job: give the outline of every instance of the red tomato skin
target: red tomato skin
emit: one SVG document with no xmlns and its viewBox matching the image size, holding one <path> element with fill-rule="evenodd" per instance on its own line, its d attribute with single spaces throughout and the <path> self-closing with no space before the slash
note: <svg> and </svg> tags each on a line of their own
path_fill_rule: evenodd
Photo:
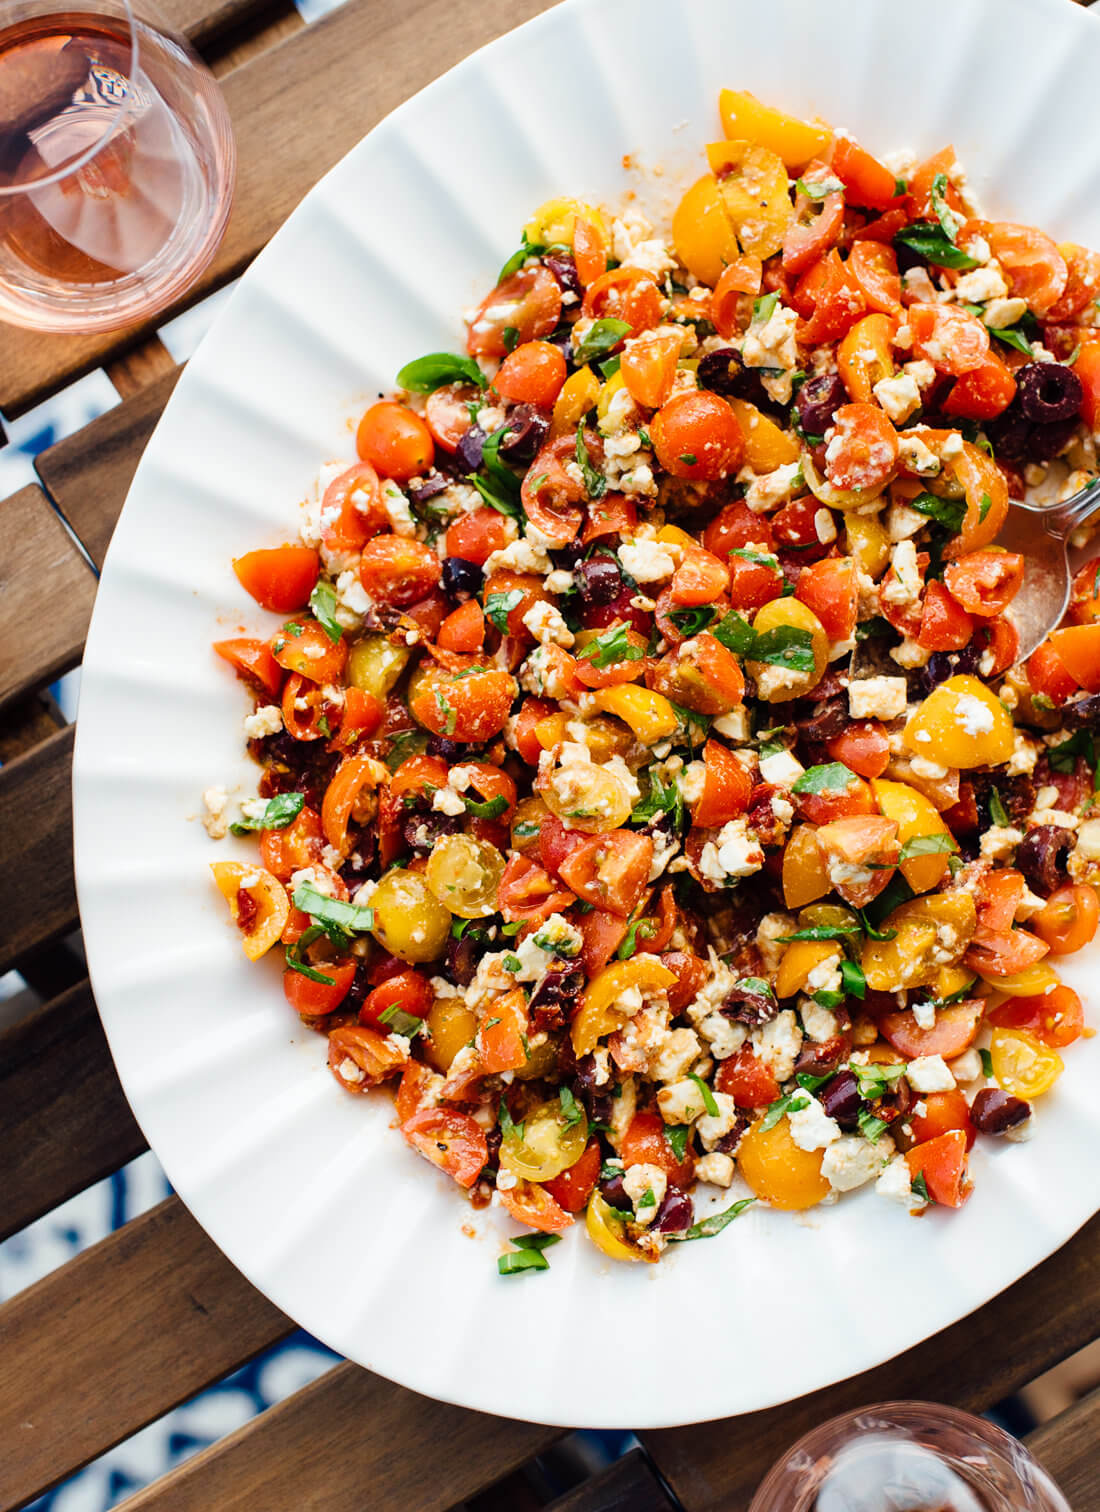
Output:
<svg viewBox="0 0 1100 1512">
<path fill-rule="evenodd" d="M 744 1047 L 734 1057 L 721 1061 L 715 1079 L 716 1089 L 733 1097 L 736 1107 L 747 1109 L 765 1106 L 777 1099 L 780 1095 L 779 1085 L 766 1065 L 756 1057 L 750 1047 Z"/>
<path fill-rule="evenodd" d="M 592 1139 L 576 1163 L 558 1176 L 543 1183 L 545 1189 L 565 1212 L 576 1213 L 584 1209 L 599 1178 L 601 1155 L 599 1140 Z"/>
<path fill-rule="evenodd" d="M 485 507 L 462 515 L 449 526 L 446 537 L 446 548 L 448 557 L 459 557 L 482 567 L 493 552 L 504 549 L 508 544 L 510 536 L 505 517 L 495 510 Z"/>
<path fill-rule="evenodd" d="M 989 1021 L 999 1027 L 1022 1029 L 1032 1032 L 1046 1045 L 1053 1048 L 1063 1048 L 1080 1038 L 1084 1027 L 1083 1007 L 1079 995 L 1061 983 L 1050 994 L 1027 997 L 1012 997 L 988 1013 Z"/>
<path fill-rule="evenodd" d="M 361 459 L 371 464 L 382 476 L 404 482 L 429 470 L 434 462 L 434 443 L 430 429 L 419 416 L 395 401 L 381 401 L 366 410 L 360 421 L 356 436 L 357 451 Z"/>
<path fill-rule="evenodd" d="M 415 970 L 406 969 L 392 975 L 373 989 L 363 1002 L 359 1015 L 359 1023 L 378 1029 L 383 1034 L 390 1032 L 390 1026 L 381 1018 L 388 1010 L 396 1008 L 416 1018 L 424 1019 L 432 1007 L 433 997 L 432 989 L 426 979 Z"/>
<path fill-rule="evenodd" d="M 316 983 L 289 967 L 284 971 L 283 980 L 284 993 L 290 1006 L 304 1018 L 314 1018 L 328 1015 L 337 1009 L 350 990 L 357 968 L 355 957 L 318 966 L 317 971 L 331 979 L 331 984 Z"/>
<path fill-rule="evenodd" d="M 922 604 L 920 628 L 917 639 L 923 648 L 933 651 L 960 650 L 970 643 L 975 627 L 975 621 L 939 580 L 934 579 L 927 583 Z"/>
<path fill-rule="evenodd" d="M 567 376 L 567 367 L 564 355 L 559 347 L 544 341 L 528 341 L 517 347 L 504 359 L 494 381 L 494 386 L 501 397 L 513 402 L 530 404 L 546 409 L 551 409 Z"/>
<path fill-rule="evenodd" d="M 675 477 L 704 481 L 720 479 L 737 470 L 744 458 L 745 438 L 740 425 L 730 406 L 717 395 L 704 389 L 676 394 L 652 417 L 650 432 L 658 460 L 663 468 Z"/>
<path fill-rule="evenodd" d="M 282 686 L 283 670 L 276 661 L 266 641 L 248 638 L 237 638 L 213 643 L 213 649 L 233 667 L 239 677 L 248 684 L 261 688 L 274 699 L 278 697 Z"/>
<path fill-rule="evenodd" d="M 923 1174 L 930 1197 L 940 1206 L 960 1208 L 969 1196 L 972 1188 L 968 1181 L 966 1166 L 967 1136 L 963 1130 L 954 1129 L 915 1146 L 905 1156 L 913 1180 Z"/>
<path fill-rule="evenodd" d="M 889 765 L 890 757 L 889 741 L 882 726 L 877 720 L 853 721 L 842 734 L 827 741 L 826 745 L 829 756 L 835 761 L 841 762 L 862 777 L 868 779 L 880 777 Z"/>
<path fill-rule="evenodd" d="M 850 203 L 882 211 L 888 210 L 899 198 L 894 174 L 850 138 L 839 136 L 835 139 L 831 165 L 833 173 L 844 183 Z"/>
<path fill-rule="evenodd" d="M 795 596 L 816 614 L 831 641 L 846 641 L 855 633 L 858 599 L 858 585 L 855 562 L 852 558 L 832 557 L 807 565 L 799 577 Z"/>
<path fill-rule="evenodd" d="M 233 561 L 234 572 L 241 584 L 262 607 L 276 613 L 293 613 L 305 607 L 319 576 L 320 559 L 316 549 L 302 545 L 288 545 L 249 552 Z"/>
<path fill-rule="evenodd" d="M 746 767 L 719 741 L 710 738 L 705 744 L 703 756 L 706 772 L 703 794 L 692 810 L 692 824 L 703 827 L 716 827 L 738 817 L 746 811 L 752 791 L 752 780 Z"/>
<path fill-rule="evenodd" d="M 473 1118 L 458 1112 L 440 1107 L 433 1107 L 416 1113 L 402 1125 L 402 1132 L 409 1143 L 463 1187 L 468 1188 L 473 1185 L 488 1159 L 488 1150 L 484 1133 Z"/>
<path fill-rule="evenodd" d="M 919 1144 L 953 1130 L 960 1130 L 966 1135 L 966 1150 L 972 1149 L 977 1133 L 970 1119 L 969 1105 L 964 1094 L 957 1089 L 941 1093 L 923 1094 L 919 1100 L 926 1110 L 923 1114 L 912 1113 L 908 1115 L 915 1141 Z"/>
<path fill-rule="evenodd" d="M 694 1157 L 688 1150 L 683 1161 L 678 1161 L 666 1137 L 664 1120 L 657 1113 L 637 1112 L 621 1138 L 620 1155 L 626 1168 L 639 1164 L 654 1164 L 664 1170 L 671 1184 L 684 1188 L 690 1185 L 694 1169 Z"/>
</svg>

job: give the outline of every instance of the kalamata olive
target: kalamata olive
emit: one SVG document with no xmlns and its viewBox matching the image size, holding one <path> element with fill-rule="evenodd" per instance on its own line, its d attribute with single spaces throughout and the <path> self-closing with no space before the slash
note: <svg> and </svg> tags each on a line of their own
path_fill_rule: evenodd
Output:
<svg viewBox="0 0 1100 1512">
<path fill-rule="evenodd" d="M 835 1071 L 842 1060 L 847 1059 L 851 1051 L 851 1039 L 841 1035 L 835 1035 L 820 1043 L 804 1040 L 802 1048 L 795 1062 L 794 1073 L 818 1076 L 826 1075 Z"/>
<path fill-rule="evenodd" d="M 739 353 L 732 347 L 710 352 L 700 360 L 697 371 L 697 378 L 700 386 L 726 397 L 738 397 L 754 401 L 764 394 L 759 374 L 745 368 Z"/>
<path fill-rule="evenodd" d="M 1011 825 L 1021 827 L 1035 804 L 1035 784 L 1028 775 L 1009 776 L 980 771 L 971 771 L 969 778 L 980 815 L 988 814 L 995 788 Z"/>
<path fill-rule="evenodd" d="M 690 1228 L 694 1220 L 694 1213 L 692 1201 L 688 1194 L 676 1187 L 670 1185 L 653 1221 L 652 1228 L 663 1233 L 675 1233 L 682 1232 Z"/>
<path fill-rule="evenodd" d="M 1035 462 L 1047 462 L 1057 457 L 1070 442 L 1076 433 L 1079 424 L 1075 417 L 1065 420 L 1033 425 L 1027 441 L 1027 460 Z"/>
<path fill-rule="evenodd" d="M 761 981 L 761 988 L 751 987 L 740 982 L 731 989 L 722 1003 L 720 1011 L 729 1019 L 753 1027 L 763 1025 L 778 1016 L 779 1004 L 773 992 Z"/>
<path fill-rule="evenodd" d="M 467 987 L 473 980 L 476 973 L 479 957 L 483 952 L 476 940 L 465 934 L 461 940 L 457 940 L 452 937 L 447 944 L 442 974 L 445 978 L 458 986 Z"/>
<path fill-rule="evenodd" d="M 600 1184 L 601 1195 L 608 1204 L 619 1211 L 633 1213 L 633 1202 L 626 1191 L 622 1173 L 603 1179 Z"/>
<path fill-rule="evenodd" d="M 925 694 L 930 693 L 933 689 L 952 675 L 963 670 L 961 665 L 953 663 L 952 659 L 947 652 L 933 652 L 925 666 L 917 670 L 916 678 L 920 691 Z"/>
<path fill-rule="evenodd" d="M 422 503 L 442 493 L 454 482 L 454 478 L 434 469 L 432 472 L 420 478 L 410 480 L 405 486 L 414 503 Z"/>
<path fill-rule="evenodd" d="M 479 758 L 483 748 L 477 743 L 458 742 L 429 732 L 425 749 L 428 755 L 438 756 L 450 763 Z"/>
<path fill-rule="evenodd" d="M 465 472 L 474 472 L 481 466 L 483 447 L 487 437 L 477 424 L 471 424 L 459 439 L 456 454 Z"/>
<path fill-rule="evenodd" d="M 442 567 L 442 587 L 448 598 L 457 603 L 479 594 L 483 583 L 483 571 L 479 565 L 461 557 L 449 557 L 444 560 Z"/>
<path fill-rule="evenodd" d="M 582 559 L 586 548 L 579 542 L 574 541 L 549 550 L 548 554 L 553 567 L 557 569 L 572 571 Z"/>
<path fill-rule="evenodd" d="M 412 813 L 405 819 L 403 830 L 405 842 L 411 852 L 430 852 L 445 834 L 454 834 L 462 829 L 462 819 L 435 812 Z"/>
<path fill-rule="evenodd" d="M 499 454 L 511 461 L 528 462 L 532 460 L 546 439 L 550 423 L 548 415 L 534 405 L 518 404 L 509 413 L 507 419 L 507 430 L 500 443 Z"/>
<path fill-rule="evenodd" d="M 361 959 L 358 963 L 351 985 L 341 1005 L 341 1011 L 351 1013 L 357 1013 L 366 997 L 374 989 L 369 979 L 370 969 L 366 961 Z"/>
<path fill-rule="evenodd" d="M 837 1121 L 843 1129 L 853 1129 L 857 1127 L 858 1116 L 863 1106 L 856 1077 L 850 1070 L 840 1071 L 816 1093 L 826 1114 Z"/>
<path fill-rule="evenodd" d="M 1028 458 L 1028 442 L 1033 427 L 1023 414 L 1017 401 L 1013 401 L 1001 415 L 985 423 L 984 428 L 998 458 L 1010 463 L 1023 464 Z"/>
<path fill-rule="evenodd" d="M 503 1133 L 499 1125 L 495 1125 L 485 1134 L 488 1158 L 485 1166 L 490 1170 L 497 1169 L 499 1162 L 499 1154 Z"/>
<path fill-rule="evenodd" d="M 1031 1108 L 1028 1102 L 998 1088 L 984 1088 L 976 1094 L 970 1110 L 971 1122 L 979 1132 L 994 1135 L 1003 1134 L 1009 1129 L 1026 1121 L 1031 1115 Z"/>
<path fill-rule="evenodd" d="M 807 705 L 800 701 L 799 712 L 795 718 L 795 726 L 800 739 L 812 741 L 823 741 L 837 737 L 846 730 L 851 721 L 847 698 L 839 696 Z"/>
<path fill-rule="evenodd" d="M 1081 380 L 1071 367 L 1055 362 L 1030 362 L 1016 370 L 1017 395 L 1023 415 L 1032 422 L 1042 424 L 1074 418 L 1078 415 L 1084 394 Z"/>
<path fill-rule="evenodd" d="M 751 1114 L 744 1110 L 738 1110 L 735 1114 L 734 1123 L 730 1130 L 718 1140 L 716 1147 L 717 1152 L 730 1155 L 735 1155 L 742 1138 L 752 1122 Z"/>
<path fill-rule="evenodd" d="M 1056 825 L 1041 825 L 1029 830 L 1017 849 L 1015 864 L 1032 891 L 1043 897 L 1047 897 L 1066 881 L 1065 858 L 1075 845 L 1074 833 Z"/>
<path fill-rule="evenodd" d="M 578 564 L 574 569 L 574 580 L 584 603 L 591 606 L 610 604 L 620 593 L 623 587 L 623 580 L 618 565 L 610 556 L 596 555 Z"/>
<path fill-rule="evenodd" d="M 832 424 L 836 410 L 849 402 L 848 394 L 838 374 L 823 374 L 804 382 L 797 395 L 795 401 L 801 429 L 808 436 L 822 437 Z"/>
<path fill-rule="evenodd" d="M 568 254 L 551 253 L 543 256 L 543 264 L 555 277 L 563 293 L 574 293 L 579 301 L 583 296 L 583 287 L 579 278 L 574 258 Z"/>
<path fill-rule="evenodd" d="M 548 970 L 537 984 L 528 1002 L 529 1028 L 532 1033 L 552 1031 L 561 1027 L 566 1021 L 570 1007 L 575 1005 L 584 986 L 585 977 L 580 970 L 563 965 Z"/>
<path fill-rule="evenodd" d="M 590 1122 L 609 1124 L 611 1120 L 613 1099 L 610 1082 L 597 1083 L 597 1068 L 594 1056 L 589 1054 L 577 1059 L 574 1069 L 572 1087 L 574 1095 L 583 1105 Z M 563 1044 L 563 1060 L 567 1059 L 571 1051 L 569 1039 L 567 1035 Z"/>
<path fill-rule="evenodd" d="M 1065 705 L 1063 709 L 1063 722 L 1068 729 L 1075 729 L 1085 727 L 1093 728 L 1100 724 L 1100 693 L 1080 698 Z"/>
</svg>

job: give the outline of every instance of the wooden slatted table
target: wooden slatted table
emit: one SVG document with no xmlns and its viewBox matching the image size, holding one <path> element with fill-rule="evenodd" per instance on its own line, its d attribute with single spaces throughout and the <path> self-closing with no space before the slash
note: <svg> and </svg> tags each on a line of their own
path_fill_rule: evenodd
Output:
<svg viewBox="0 0 1100 1512">
<path fill-rule="evenodd" d="M 79 960 L 57 944 L 78 924 L 72 871 L 70 781 L 72 736 L 44 689 L 79 661 L 103 556 L 139 456 L 179 374 L 164 346 L 146 329 L 68 340 L 0 326 L 0 410 L 13 417 L 94 366 L 104 365 L 123 402 L 37 459 L 40 481 L 0 503 L 0 828 L 6 864 L 0 870 L 0 972 L 17 966 L 47 1001 L 0 1036 L 0 1239 L 139 1155 L 146 1146 L 118 1082 Z M 0 1307 L 0 1512 L 10 1512 L 168 1410 L 286 1336 L 294 1325 L 236 1273 L 175 1197 L 171 1198 Z M 226 240 L 189 302 L 239 274 L 319 176 L 386 112 L 468 52 L 542 8 L 542 0 L 517 0 L 494 12 L 472 0 L 354 0 L 308 28 L 285 0 L 162 0 L 162 7 L 203 52 L 224 82 L 241 153 L 238 196 Z M 515 1511 L 549 1505 L 520 1467 L 551 1448 L 561 1432 L 441 1406 L 343 1363 L 126 1503 L 135 1512 L 291 1512 L 306 1506 L 325 1512 Z M 892 1363 L 782 1408 L 696 1428 L 646 1433 L 643 1446 L 550 1504 L 558 1512 L 739 1512 L 773 1459 L 809 1426 L 860 1403 L 909 1395 L 984 1409 L 1093 1339 L 1100 1309 L 1099 1219 L 985 1308 Z M 1034 1433 L 1033 1448 L 1065 1486 L 1077 1512 L 1100 1510 L 1100 1391 Z M 341 109 L 315 111 L 316 81 Z M 50 613 L 40 613 L 42 582 L 50 584 Z"/>
</svg>

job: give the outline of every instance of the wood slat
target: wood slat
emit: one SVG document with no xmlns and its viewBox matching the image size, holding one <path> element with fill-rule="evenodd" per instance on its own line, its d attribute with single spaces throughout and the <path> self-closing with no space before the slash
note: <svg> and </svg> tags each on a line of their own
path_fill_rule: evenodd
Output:
<svg viewBox="0 0 1100 1512">
<path fill-rule="evenodd" d="M 78 663 L 97 585 L 93 573 L 40 488 L 32 484 L 0 502 L 0 539 L 5 543 L 0 558 L 0 706 L 31 689 L 45 684 Z"/>
<path fill-rule="evenodd" d="M 178 309 L 234 277 L 259 250 L 318 178 L 396 105 L 478 47 L 545 8 L 544 0 L 514 0 L 506 7 L 488 7 L 474 0 L 347 0 L 341 8 L 221 80 L 237 137 L 239 171 L 236 199 L 227 234 L 214 260 Z M 14 416 L 73 378 L 110 358 L 163 318 L 122 331 L 88 336 L 58 336 L 0 325 L 0 410 Z M 325 100 L 340 102 L 337 109 L 318 109 L 319 91 Z"/>
<path fill-rule="evenodd" d="M 517 1467 L 560 1437 L 563 1430 L 486 1416 L 432 1401 L 346 1362 L 127 1501 L 120 1512 L 195 1512 L 199 1508 L 216 1508 L 218 1512 L 298 1512 L 307 1507 L 323 1512 L 441 1512 Z"/>
<path fill-rule="evenodd" d="M 110 1055 L 88 983 L 84 982 L 0 1034 L 0 1241 L 141 1153 L 147 1145 L 126 1101 Z"/>
<path fill-rule="evenodd" d="M 56 700 L 48 689 L 41 689 L 11 701 L 0 713 L 0 766 L 12 762 L 56 733 L 66 725 Z"/>
<path fill-rule="evenodd" d="M 0 939 L 0 974 L 18 963 L 21 956 L 46 945 L 76 927 L 77 914 L 73 868 L 72 817 L 70 778 L 74 731 L 71 726 L 59 731 L 0 770 L 0 834 L 4 842 L 4 864 L 0 869 L 0 918 L 5 923 Z"/>
<path fill-rule="evenodd" d="M 274 6 L 277 0 L 158 0 L 157 10 L 165 22 L 172 28 L 183 33 L 203 55 L 209 57 L 219 38 L 255 20 Z"/>
<path fill-rule="evenodd" d="M 41 481 L 96 565 L 100 566 L 139 459 L 180 374 L 177 368 L 96 419 L 80 431 L 40 453 L 35 464 Z"/>
<path fill-rule="evenodd" d="M 544 1512 L 677 1512 L 675 1505 L 662 1486 L 644 1451 L 634 1448 L 604 1471 L 570 1490 L 547 1506 Z"/>
<path fill-rule="evenodd" d="M 769 1410 L 682 1429 L 643 1432 L 642 1441 L 676 1496 L 690 1512 L 743 1512 L 768 1467 L 806 1431 L 837 1414 L 868 1403 L 909 1398 L 938 1400 L 972 1410 L 983 1410 L 1093 1339 L 1100 1314 L 1100 1270 L 1096 1263 L 1100 1224 L 1098 1216 L 1056 1253 L 982 1309 L 892 1361 L 831 1388 Z"/>
<path fill-rule="evenodd" d="M 1055 1479 L 1074 1512 L 1100 1512 L 1100 1387 L 1029 1435 L 1026 1442 L 1029 1449 Z"/>
<path fill-rule="evenodd" d="M 71 1474 L 89 1460 L 291 1332 L 294 1325 L 243 1278 L 212 1243 L 177 1198 L 170 1198 L 0 1307 L 3 1366 L 0 1378 L 0 1506 L 6 1512 Z"/>
</svg>

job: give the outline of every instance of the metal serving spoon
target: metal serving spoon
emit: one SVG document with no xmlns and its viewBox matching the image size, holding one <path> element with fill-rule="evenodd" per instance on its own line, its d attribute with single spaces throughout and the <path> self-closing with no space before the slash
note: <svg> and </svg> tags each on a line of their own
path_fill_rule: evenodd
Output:
<svg viewBox="0 0 1100 1512">
<path fill-rule="evenodd" d="M 1024 555 L 1026 567 L 1023 585 L 1012 602 L 1008 615 L 1019 634 L 1018 662 L 1024 662 L 1060 622 L 1069 604 L 1073 575 L 1068 558 L 1068 542 L 1072 534 L 1100 511 L 1100 477 L 1061 503 L 1047 504 L 1013 501 L 994 544 Z"/>
</svg>

